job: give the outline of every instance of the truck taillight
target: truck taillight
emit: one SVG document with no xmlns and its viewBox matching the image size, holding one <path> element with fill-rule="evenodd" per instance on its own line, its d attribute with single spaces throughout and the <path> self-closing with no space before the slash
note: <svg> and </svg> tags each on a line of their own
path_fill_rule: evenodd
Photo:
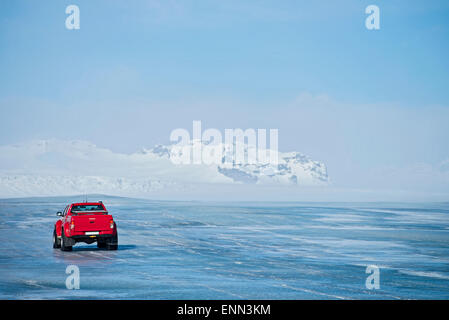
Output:
<svg viewBox="0 0 449 320">
<path fill-rule="evenodd" d="M 110 228 L 113 229 L 114 227 L 114 222 L 111 218 L 110 223 Z"/>
<path fill-rule="evenodd" d="M 71 224 L 71 229 L 74 229 L 75 225 L 74 227 L 74 222 L 72 219 Z"/>
</svg>

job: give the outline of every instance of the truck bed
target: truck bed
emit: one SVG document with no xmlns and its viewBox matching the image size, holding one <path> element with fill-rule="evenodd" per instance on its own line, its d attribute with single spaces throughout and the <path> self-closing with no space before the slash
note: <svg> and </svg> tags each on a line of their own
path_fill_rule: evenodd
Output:
<svg viewBox="0 0 449 320">
<path fill-rule="evenodd" d="M 74 231 L 77 232 L 102 231 L 110 230 L 110 223 L 113 219 L 112 216 L 106 213 L 102 213 L 98 212 L 99 213 L 88 212 L 90 213 L 80 213 L 72 217 L 72 222 L 74 226 Z"/>
</svg>

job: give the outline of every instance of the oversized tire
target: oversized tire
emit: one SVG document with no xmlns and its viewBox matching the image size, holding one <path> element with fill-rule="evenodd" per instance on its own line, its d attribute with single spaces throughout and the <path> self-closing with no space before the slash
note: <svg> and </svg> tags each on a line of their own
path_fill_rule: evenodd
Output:
<svg viewBox="0 0 449 320">
<path fill-rule="evenodd" d="M 61 237 L 61 247 L 60 247 L 62 251 L 72 251 L 72 246 L 65 245 L 67 244 L 67 239 L 64 233 L 64 231 L 62 228 Z"/>
<path fill-rule="evenodd" d="M 53 235 L 53 248 L 60 248 L 61 246 L 61 239 L 58 238 L 56 232 L 56 230 L 54 230 Z"/>
<path fill-rule="evenodd" d="M 117 250 L 118 248 L 118 234 L 116 233 L 113 237 L 109 238 L 106 243 L 106 249 L 109 250 Z"/>
</svg>

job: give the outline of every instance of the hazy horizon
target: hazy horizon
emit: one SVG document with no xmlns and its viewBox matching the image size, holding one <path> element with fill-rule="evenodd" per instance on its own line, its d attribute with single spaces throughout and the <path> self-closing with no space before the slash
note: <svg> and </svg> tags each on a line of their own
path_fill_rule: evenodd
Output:
<svg viewBox="0 0 449 320">
<path fill-rule="evenodd" d="M 148 1 L 138 0 L 128 3 L 113 1 L 75 1 L 80 9 L 80 30 L 67 30 L 65 9 L 71 2 L 39 2 L 24 0 L 0 3 L 0 147 L 42 139 L 78 140 L 91 142 L 116 154 L 127 154 L 159 144 L 168 144 L 171 130 L 182 127 L 192 132 L 192 120 L 201 120 L 205 129 L 250 128 L 279 129 L 279 150 L 300 152 L 326 165 L 335 195 L 350 193 L 356 198 L 370 192 L 388 198 L 391 189 L 403 198 L 438 199 L 449 198 L 449 53 L 449 3 L 437 0 L 431 4 L 410 1 L 380 2 L 380 30 L 367 30 L 365 9 L 372 1 L 286 1 L 281 4 L 275 1 Z"/>
</svg>

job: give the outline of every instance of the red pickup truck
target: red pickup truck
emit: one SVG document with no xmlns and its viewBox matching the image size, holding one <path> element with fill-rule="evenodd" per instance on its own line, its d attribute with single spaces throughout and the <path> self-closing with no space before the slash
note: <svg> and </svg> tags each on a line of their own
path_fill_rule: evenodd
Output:
<svg viewBox="0 0 449 320">
<path fill-rule="evenodd" d="M 63 251 L 72 251 L 72 246 L 79 242 L 84 242 L 90 244 L 96 241 L 98 248 L 104 248 L 108 250 L 117 250 L 118 246 L 118 237 L 116 224 L 112 217 L 108 212 L 102 202 L 88 202 L 84 203 L 74 203 L 69 205 L 61 212 L 57 212 L 57 216 L 61 217 L 55 224 L 53 235 L 53 248 L 59 248 Z"/>
</svg>

